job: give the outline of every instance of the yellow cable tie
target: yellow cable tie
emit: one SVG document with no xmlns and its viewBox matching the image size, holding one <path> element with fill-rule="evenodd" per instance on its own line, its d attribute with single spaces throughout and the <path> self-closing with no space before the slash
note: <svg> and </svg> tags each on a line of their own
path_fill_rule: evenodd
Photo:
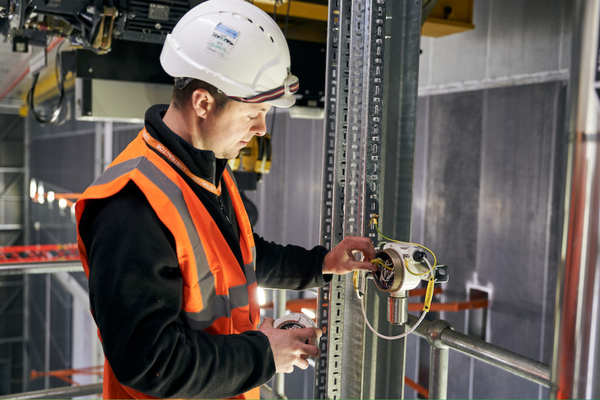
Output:
<svg viewBox="0 0 600 400">
<path fill-rule="evenodd" d="M 424 303 L 423 311 L 429 312 L 431 304 L 433 298 L 434 288 L 434 278 L 435 277 L 431 276 L 428 283 L 427 288 L 426 295 Z"/>
</svg>

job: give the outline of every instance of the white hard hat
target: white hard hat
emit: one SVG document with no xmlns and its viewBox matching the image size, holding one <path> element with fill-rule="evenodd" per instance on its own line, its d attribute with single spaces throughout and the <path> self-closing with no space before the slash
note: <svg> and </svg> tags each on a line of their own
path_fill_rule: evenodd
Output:
<svg viewBox="0 0 600 400">
<path fill-rule="evenodd" d="M 171 34 L 167 35 L 160 58 L 162 67 L 171 76 L 177 78 L 195 78 L 211 84 L 236 101 L 258 103 L 265 102 L 278 107 L 291 107 L 295 102 L 294 94 L 298 89 L 298 79 L 290 73 L 290 56 L 287 42 L 276 22 L 266 12 L 243 0 L 208 0 L 189 10 L 177 23 Z"/>
</svg>

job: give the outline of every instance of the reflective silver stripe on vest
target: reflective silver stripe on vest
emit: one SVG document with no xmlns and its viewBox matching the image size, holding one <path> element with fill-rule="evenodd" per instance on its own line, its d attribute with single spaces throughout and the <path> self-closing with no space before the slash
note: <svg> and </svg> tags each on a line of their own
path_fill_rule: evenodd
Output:
<svg viewBox="0 0 600 400">
<path fill-rule="evenodd" d="M 136 169 L 149 179 L 159 189 L 165 194 L 176 208 L 186 228 L 190 242 L 193 248 L 197 268 L 198 280 L 203 303 L 203 310 L 197 313 L 182 312 L 193 329 L 204 329 L 212 325 L 218 318 L 226 316 L 230 318 L 232 309 L 247 306 L 249 303 L 247 287 L 256 282 L 255 267 L 256 252 L 253 246 L 252 251 L 253 261 L 243 267 L 247 280 L 247 284 L 229 288 L 229 296 L 217 296 L 215 290 L 215 279 L 210 269 L 205 252 L 184 199 L 181 189 L 156 166 L 148 158 L 141 156 L 113 166 L 107 170 L 93 182 L 92 186 L 106 184 Z"/>
<path fill-rule="evenodd" d="M 247 281 L 246 286 L 250 286 L 256 282 L 255 265 L 256 267 L 256 250 L 254 246 L 251 249 L 252 258 L 252 262 L 248 264 L 244 265 L 244 271 Z"/>
<path fill-rule="evenodd" d="M 249 305 L 248 287 L 256 283 L 255 265 L 256 253 L 255 247 L 252 247 L 253 262 L 244 265 L 244 272 L 247 280 L 246 284 L 229 288 L 229 296 L 225 295 L 214 296 L 207 305 L 205 302 L 203 308 L 199 313 L 184 312 L 189 325 L 194 329 L 198 330 L 202 330 L 212 325 L 218 318 L 225 317 L 231 318 L 231 310 Z"/>
<path fill-rule="evenodd" d="M 177 210 L 185 226 L 194 254 L 203 303 L 208 302 L 215 296 L 214 292 L 215 288 L 214 281 L 214 277 L 209 267 L 206 255 L 198 233 L 194 225 L 180 188 L 155 165 L 145 157 L 138 157 L 113 166 L 105 171 L 100 177 L 95 180 L 91 186 L 105 184 L 136 169 L 137 169 L 153 183 L 160 190 L 166 195 Z"/>
</svg>

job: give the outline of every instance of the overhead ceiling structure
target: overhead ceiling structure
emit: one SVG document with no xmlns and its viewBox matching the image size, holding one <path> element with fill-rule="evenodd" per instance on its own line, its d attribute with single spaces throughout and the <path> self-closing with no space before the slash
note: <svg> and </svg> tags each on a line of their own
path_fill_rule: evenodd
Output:
<svg viewBox="0 0 600 400">
<path fill-rule="evenodd" d="M 25 97 L 31 86 L 33 72 L 30 66 L 36 58 L 33 54 L 41 48 L 46 48 L 48 67 L 41 70 L 36 90 L 35 104 L 58 95 L 54 60 L 57 52 L 75 49 L 82 49 L 92 54 L 103 55 L 111 52 L 114 45 L 118 43 L 135 51 L 137 42 L 160 45 L 182 15 L 201 1 L 145 0 L 124 0 L 120 2 L 81 0 L 72 1 L 60 0 L 34 0 L 30 2 L 23 0 L 0 0 L 0 112 L 26 114 Z M 309 83 L 316 86 L 307 88 L 315 96 L 322 96 L 324 87 L 324 68 L 314 68 L 325 60 L 324 47 L 327 37 L 328 0 L 283 1 L 279 0 L 253 0 L 254 4 L 275 17 L 290 41 L 301 45 L 291 45 L 292 59 L 298 61 L 305 60 L 309 65 L 300 67 L 307 71 L 319 72 L 303 79 L 303 89 Z M 423 0 L 423 7 L 435 4 L 423 25 L 422 35 L 435 37 L 472 30 L 473 0 Z M 128 64 L 130 69 L 143 69 L 143 65 L 153 61 L 148 59 L 139 59 L 139 65 Z M 67 39 L 57 50 L 61 38 Z M 67 82 L 69 88 L 74 86 L 73 82 Z M 121 80 L 118 76 L 111 79 Z"/>
</svg>

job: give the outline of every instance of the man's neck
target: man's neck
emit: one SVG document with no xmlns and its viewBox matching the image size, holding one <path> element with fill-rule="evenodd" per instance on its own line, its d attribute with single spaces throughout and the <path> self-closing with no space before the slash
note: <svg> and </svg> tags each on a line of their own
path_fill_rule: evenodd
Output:
<svg viewBox="0 0 600 400">
<path fill-rule="evenodd" d="M 164 116 L 163 121 L 168 128 L 193 146 L 197 148 L 198 143 L 195 143 L 194 139 L 197 127 L 195 123 L 194 125 L 195 118 L 190 118 L 190 113 L 183 110 L 178 109 L 171 103 Z"/>
</svg>

